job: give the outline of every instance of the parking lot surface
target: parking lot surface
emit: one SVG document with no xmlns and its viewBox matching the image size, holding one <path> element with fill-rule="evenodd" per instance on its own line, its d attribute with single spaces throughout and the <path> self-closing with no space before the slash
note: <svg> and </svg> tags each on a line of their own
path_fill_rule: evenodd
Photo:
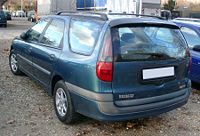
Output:
<svg viewBox="0 0 200 136">
<path fill-rule="evenodd" d="M 32 24 L 24 18 L 14 18 L 13 20 L 8 22 L 8 27 L 6 28 L 0 27 L 0 136 L 33 136 L 37 135 L 48 136 L 54 135 L 63 136 L 107 136 L 111 135 L 116 136 L 187 136 L 200 136 L 200 89 L 198 89 L 199 84 L 195 84 L 188 102 L 185 106 L 162 115 L 145 119 L 121 122 L 101 122 L 85 117 L 81 118 L 80 121 L 73 125 L 65 125 L 58 120 L 55 114 L 53 106 L 53 99 L 35 82 L 25 75 L 21 76 L 14 76 L 10 71 L 8 63 L 9 49 L 13 38 L 28 29 Z"/>
</svg>

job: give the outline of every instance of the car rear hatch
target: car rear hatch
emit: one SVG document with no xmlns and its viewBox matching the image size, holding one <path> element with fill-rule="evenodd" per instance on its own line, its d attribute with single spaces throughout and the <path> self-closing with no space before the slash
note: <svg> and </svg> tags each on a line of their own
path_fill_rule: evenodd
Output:
<svg viewBox="0 0 200 136">
<path fill-rule="evenodd" d="M 119 25 L 111 28 L 112 50 L 113 57 L 112 64 L 107 67 L 113 68 L 110 73 L 112 74 L 112 79 L 108 80 L 112 82 L 113 97 L 116 106 L 136 106 L 141 104 L 145 104 L 143 101 L 139 102 L 127 103 L 121 102 L 124 100 L 142 100 L 146 98 L 153 98 L 167 94 L 174 93 L 174 95 L 168 95 L 168 97 L 161 98 L 154 100 L 148 101 L 145 103 L 154 103 L 158 101 L 162 101 L 183 95 L 183 92 L 177 93 L 183 88 L 187 87 L 187 79 L 189 60 L 189 54 L 187 48 L 188 48 L 182 35 L 177 27 L 172 25 L 146 24 L 130 24 L 126 25 Z M 111 54 L 111 51 L 107 50 L 107 54 Z M 110 56 L 106 59 L 109 60 Z"/>
</svg>

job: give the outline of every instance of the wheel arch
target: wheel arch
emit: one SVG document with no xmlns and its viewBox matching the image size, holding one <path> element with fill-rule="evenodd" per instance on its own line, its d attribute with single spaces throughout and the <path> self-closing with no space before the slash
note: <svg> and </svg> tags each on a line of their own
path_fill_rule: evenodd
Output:
<svg viewBox="0 0 200 136">
<path fill-rule="evenodd" d="M 58 81 L 63 80 L 62 76 L 58 75 L 54 75 L 52 78 L 51 83 L 51 92 L 50 93 L 53 97 L 54 89 L 55 85 Z"/>
</svg>

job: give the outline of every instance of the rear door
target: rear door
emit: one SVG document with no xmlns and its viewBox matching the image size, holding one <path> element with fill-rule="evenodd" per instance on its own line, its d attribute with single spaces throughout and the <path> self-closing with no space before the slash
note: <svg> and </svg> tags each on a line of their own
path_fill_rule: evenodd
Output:
<svg viewBox="0 0 200 136">
<path fill-rule="evenodd" d="M 132 25 L 125 25 L 112 28 L 112 34 L 114 54 L 113 79 L 112 85 L 114 97 L 115 101 L 131 99 L 138 99 L 152 97 L 169 93 L 177 91 L 182 87 L 186 87 L 185 83 L 186 75 L 187 77 L 188 66 L 187 51 L 186 53 L 187 46 L 179 30 L 179 29 L 171 27 L 166 26 L 148 25 L 149 26 L 141 25 L 136 26 Z M 115 105 L 122 106 L 116 102 Z M 129 106 L 128 102 L 127 105 L 122 105 L 125 106 Z"/>
<path fill-rule="evenodd" d="M 31 51 L 33 62 L 33 68 L 34 74 L 36 77 L 43 85 L 48 86 L 48 85 L 50 82 L 52 73 L 54 69 L 56 63 L 61 53 L 63 37 L 64 33 L 64 27 L 65 29 L 64 23 L 65 25 L 64 20 L 58 19 L 53 19 L 48 26 L 44 32 L 42 37 L 41 38 L 41 39 L 37 45 L 32 46 L 32 53 Z"/>
</svg>

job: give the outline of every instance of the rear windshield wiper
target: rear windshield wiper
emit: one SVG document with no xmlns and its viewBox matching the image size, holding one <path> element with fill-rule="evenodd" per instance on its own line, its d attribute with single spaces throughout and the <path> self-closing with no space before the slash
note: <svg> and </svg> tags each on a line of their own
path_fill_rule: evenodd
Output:
<svg viewBox="0 0 200 136">
<path fill-rule="evenodd" d="M 130 51 L 130 53 L 128 50 L 128 55 L 132 55 L 130 54 L 134 55 L 132 54 L 136 55 L 140 55 L 149 56 L 148 59 L 171 59 L 173 58 L 168 55 L 164 53 L 158 53 L 144 52 L 134 52 Z"/>
</svg>

